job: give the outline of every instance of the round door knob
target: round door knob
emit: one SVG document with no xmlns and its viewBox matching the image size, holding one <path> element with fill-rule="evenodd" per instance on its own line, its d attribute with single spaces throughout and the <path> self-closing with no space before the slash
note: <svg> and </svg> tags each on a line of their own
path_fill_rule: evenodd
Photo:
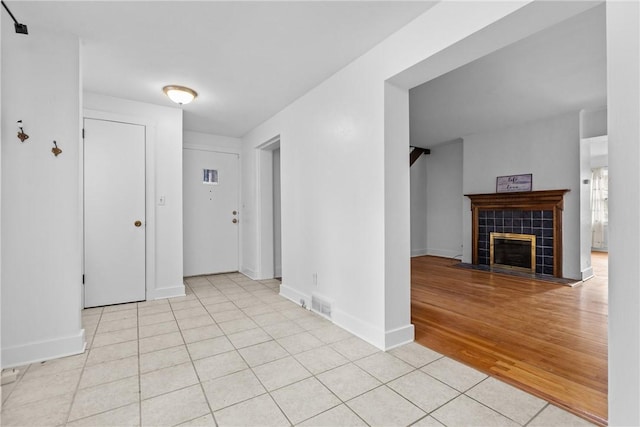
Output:
<svg viewBox="0 0 640 427">
<path fill-rule="evenodd" d="M 237 215 L 237 211 L 234 210 L 232 213 L 233 215 Z"/>
<path fill-rule="evenodd" d="M 134 222 L 135 227 L 140 227 L 142 224 L 143 223 L 139 220 L 138 220 Z"/>
<path fill-rule="evenodd" d="M 234 218 L 232 221 L 233 224 L 234 222 L 234 224 L 238 222 L 238 220 Z"/>
</svg>

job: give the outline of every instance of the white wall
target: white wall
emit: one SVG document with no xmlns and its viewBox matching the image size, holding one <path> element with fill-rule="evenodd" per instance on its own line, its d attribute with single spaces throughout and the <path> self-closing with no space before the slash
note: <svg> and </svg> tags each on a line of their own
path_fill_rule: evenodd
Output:
<svg viewBox="0 0 640 427">
<path fill-rule="evenodd" d="M 563 277 L 581 279 L 580 258 L 580 199 L 579 112 L 482 134 L 464 136 L 464 167 L 463 188 L 464 194 L 487 193 L 495 192 L 496 176 L 533 173 L 533 190 L 570 189 L 565 195 L 563 219 Z M 465 262 L 471 262 L 471 216 L 469 199 L 465 197 L 463 212 L 463 253 Z"/>
<path fill-rule="evenodd" d="M 281 193 L 280 189 L 281 185 L 280 172 L 280 150 L 279 148 L 273 151 L 273 220 L 274 264 L 274 277 L 282 277 L 281 234 Z"/>
<path fill-rule="evenodd" d="M 463 140 L 458 140 L 437 146 L 431 148 L 431 154 L 421 156 L 411 168 L 411 230 L 412 256 L 421 255 L 430 255 L 448 257 L 459 257 L 462 253 L 462 231 L 463 181 Z"/>
<path fill-rule="evenodd" d="M 82 352 L 85 344 L 81 320 L 81 247 L 79 165 L 80 109 L 80 83 L 79 40 L 75 37 L 46 32 L 39 28 L 30 26 L 28 36 L 15 34 L 7 14 L 2 12 L 2 221 L 1 225 L 2 257 L 2 367 L 8 367 Z M 24 121 L 24 130 L 31 137 L 23 143 L 18 140 L 16 120 Z M 63 151 L 57 158 L 51 153 L 53 139 Z"/>
<path fill-rule="evenodd" d="M 183 144 L 184 148 L 199 149 L 238 154 L 243 150 L 241 146 L 242 140 L 238 138 L 192 131 L 184 130 L 183 133 Z"/>
<path fill-rule="evenodd" d="M 152 238 L 153 244 L 147 246 L 147 265 L 154 265 L 151 270 L 147 270 L 147 300 L 184 295 L 183 273 L 182 182 L 182 154 L 183 144 L 182 121 L 182 110 L 178 108 L 164 107 L 90 93 L 84 93 L 84 107 L 88 110 L 93 110 L 116 115 L 124 120 L 147 125 L 147 169 L 151 168 L 151 174 L 147 173 L 147 235 Z M 164 195 L 165 205 L 159 206 L 157 200 Z"/>
<path fill-rule="evenodd" d="M 313 292 L 333 300 L 333 321 L 382 348 L 388 348 L 412 337 L 409 303 L 409 272 L 410 238 L 409 228 L 408 91 L 383 84 L 387 79 L 521 7 L 524 3 L 453 3 L 440 3 L 244 137 L 243 166 L 243 207 L 245 214 L 243 246 L 243 269 L 260 272 L 262 230 L 256 214 L 259 207 L 259 157 L 256 148 L 279 134 L 281 147 L 283 271 L 287 272 L 280 292 L 297 302 L 301 297 L 308 300 Z M 313 273 L 318 273 L 317 287 L 313 283 Z"/>
<path fill-rule="evenodd" d="M 607 3 L 608 115 L 610 215 L 609 268 L 609 426 L 640 426 L 640 349 L 640 271 L 640 219 L 638 214 L 640 207 L 640 97 L 640 4 L 636 2 L 611 2 Z"/>
</svg>

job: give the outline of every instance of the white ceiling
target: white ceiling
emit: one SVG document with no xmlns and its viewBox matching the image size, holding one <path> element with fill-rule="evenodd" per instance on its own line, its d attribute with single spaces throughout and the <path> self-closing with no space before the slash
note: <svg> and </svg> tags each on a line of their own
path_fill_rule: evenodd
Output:
<svg viewBox="0 0 640 427">
<path fill-rule="evenodd" d="M 190 130 L 232 136 L 241 136 L 283 108 L 432 6 L 434 2 L 416 1 L 313 1 L 273 2 L 217 1 L 8 1 L 9 6 L 20 22 L 27 24 L 31 35 L 43 28 L 76 34 L 83 40 L 82 64 L 85 90 L 128 99 L 162 105 L 174 105 L 160 91 L 167 84 L 187 85 L 199 93 L 198 100 L 184 107 L 184 128 Z"/>
<path fill-rule="evenodd" d="M 411 146 L 430 147 L 472 134 L 504 128 L 585 108 L 598 108 L 606 105 L 606 62 L 605 5 L 599 5 L 568 20 L 488 55 L 410 90 Z"/>
</svg>

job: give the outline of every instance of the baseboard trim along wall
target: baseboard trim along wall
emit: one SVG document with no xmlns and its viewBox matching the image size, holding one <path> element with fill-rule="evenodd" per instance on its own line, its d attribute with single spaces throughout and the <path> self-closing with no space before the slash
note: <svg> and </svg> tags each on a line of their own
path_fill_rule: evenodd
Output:
<svg viewBox="0 0 640 427">
<path fill-rule="evenodd" d="M 185 296 L 185 288 L 184 284 L 178 286 L 166 288 L 152 289 L 147 295 L 147 300 L 149 301 L 153 300 L 171 298 L 176 297 Z"/>
<path fill-rule="evenodd" d="M 83 328 L 75 335 L 50 340 L 33 342 L 22 345 L 2 349 L 2 368 L 9 368 L 78 354 L 83 353 L 86 345 L 85 338 L 85 330 Z"/>
<path fill-rule="evenodd" d="M 415 335 L 415 329 L 413 323 L 405 326 L 388 331 L 385 334 L 385 346 L 384 350 L 387 351 L 400 346 L 414 341 Z"/>
<path fill-rule="evenodd" d="M 253 280 L 259 280 L 258 275 L 256 272 L 250 269 L 246 268 L 241 268 L 239 272 L 250 278 Z"/>
</svg>

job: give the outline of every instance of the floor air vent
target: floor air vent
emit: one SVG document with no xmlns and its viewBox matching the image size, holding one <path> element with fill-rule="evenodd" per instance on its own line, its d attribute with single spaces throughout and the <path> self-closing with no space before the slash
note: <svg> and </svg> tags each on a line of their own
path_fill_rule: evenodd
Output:
<svg viewBox="0 0 640 427">
<path fill-rule="evenodd" d="M 316 295 L 312 295 L 312 304 L 311 309 L 316 312 L 326 317 L 331 318 L 331 303 L 325 299 Z"/>
</svg>

